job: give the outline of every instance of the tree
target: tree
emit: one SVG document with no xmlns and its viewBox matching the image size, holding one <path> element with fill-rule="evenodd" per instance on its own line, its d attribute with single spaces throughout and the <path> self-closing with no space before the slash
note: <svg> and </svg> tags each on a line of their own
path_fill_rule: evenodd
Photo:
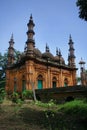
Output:
<svg viewBox="0 0 87 130">
<path fill-rule="evenodd" d="M 2 78 L 5 77 L 5 73 L 7 65 L 8 57 L 8 51 L 4 53 L 4 54 L 3 56 L 0 52 L 0 80 L 4 79 Z M 16 49 L 14 54 L 15 58 L 15 62 L 17 62 L 19 58 L 19 55 L 22 54 L 18 51 Z"/>
<path fill-rule="evenodd" d="M 86 22 L 87 20 L 87 0 L 77 0 L 76 4 L 77 6 L 78 8 L 79 6 L 79 16 L 80 18 L 85 20 Z"/>
</svg>

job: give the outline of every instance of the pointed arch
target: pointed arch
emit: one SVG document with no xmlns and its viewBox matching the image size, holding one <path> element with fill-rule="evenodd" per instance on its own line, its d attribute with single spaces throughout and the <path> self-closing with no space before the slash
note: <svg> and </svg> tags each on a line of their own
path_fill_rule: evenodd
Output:
<svg viewBox="0 0 87 130">
<path fill-rule="evenodd" d="M 57 87 L 57 78 L 55 77 L 53 77 L 52 82 L 52 87 L 55 88 Z"/>
<path fill-rule="evenodd" d="M 43 87 L 43 77 L 40 73 L 37 78 L 38 88 L 38 89 L 42 89 Z"/>
<path fill-rule="evenodd" d="M 65 78 L 64 81 L 64 87 L 67 87 L 68 85 L 68 78 Z"/>
<path fill-rule="evenodd" d="M 24 74 L 22 77 L 22 91 L 26 90 L 26 79 Z"/>
<path fill-rule="evenodd" d="M 14 77 L 14 92 L 18 91 L 17 90 L 17 79 L 18 78 Z"/>
</svg>

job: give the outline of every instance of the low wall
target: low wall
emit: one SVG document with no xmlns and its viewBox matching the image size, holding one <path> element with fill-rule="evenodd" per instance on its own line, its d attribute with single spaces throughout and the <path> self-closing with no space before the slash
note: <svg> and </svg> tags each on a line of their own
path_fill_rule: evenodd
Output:
<svg viewBox="0 0 87 130">
<path fill-rule="evenodd" d="M 66 87 L 55 88 L 43 89 L 34 90 L 36 91 L 36 95 L 37 99 L 43 101 L 43 102 L 47 102 L 51 100 L 52 99 L 57 101 L 58 103 L 67 101 L 75 99 L 78 99 L 87 98 L 87 86 L 70 86 Z"/>
</svg>

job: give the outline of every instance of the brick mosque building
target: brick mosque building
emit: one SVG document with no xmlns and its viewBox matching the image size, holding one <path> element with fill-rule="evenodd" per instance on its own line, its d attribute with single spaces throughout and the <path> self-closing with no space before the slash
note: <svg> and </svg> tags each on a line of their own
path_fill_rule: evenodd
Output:
<svg viewBox="0 0 87 130">
<path fill-rule="evenodd" d="M 53 88 L 57 87 L 70 86 L 76 85 L 76 73 L 77 67 L 76 69 L 75 63 L 74 46 L 73 46 L 74 44 L 70 35 L 68 46 L 69 45 L 68 64 L 65 64 L 64 58 L 63 58 L 60 50 L 56 49 L 56 56 L 55 56 L 51 53 L 47 44 L 46 45 L 45 51 L 43 54 L 37 47 L 36 49 L 35 45 L 34 34 L 35 36 L 34 27 L 35 25 L 33 21 L 32 14 L 27 25 L 28 26 L 27 37 L 26 45 L 24 49 L 24 51 L 19 57 L 18 61 L 16 62 L 15 63 L 14 48 L 14 42 L 13 35 L 11 38 L 9 42 L 8 55 L 8 60 L 6 72 L 6 90 L 13 91 L 20 91 L 33 89 L 32 88 L 33 85 L 35 89 Z"/>
</svg>

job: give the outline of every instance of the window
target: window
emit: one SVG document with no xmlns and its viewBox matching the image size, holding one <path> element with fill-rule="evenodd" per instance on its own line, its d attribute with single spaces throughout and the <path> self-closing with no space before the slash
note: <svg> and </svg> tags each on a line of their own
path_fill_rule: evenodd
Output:
<svg viewBox="0 0 87 130">
<path fill-rule="evenodd" d="M 14 92 L 18 91 L 17 90 L 17 80 L 15 76 L 14 81 Z"/>
<path fill-rule="evenodd" d="M 26 90 L 26 82 L 24 74 L 22 77 L 22 91 Z"/>
<path fill-rule="evenodd" d="M 42 89 L 43 87 L 43 79 L 42 75 L 39 75 L 38 78 L 38 89 Z"/>
<path fill-rule="evenodd" d="M 55 88 L 57 87 L 57 81 L 56 77 L 53 77 L 52 83 L 52 87 Z"/>
<path fill-rule="evenodd" d="M 66 77 L 64 80 L 64 87 L 68 86 L 68 79 Z"/>
</svg>

